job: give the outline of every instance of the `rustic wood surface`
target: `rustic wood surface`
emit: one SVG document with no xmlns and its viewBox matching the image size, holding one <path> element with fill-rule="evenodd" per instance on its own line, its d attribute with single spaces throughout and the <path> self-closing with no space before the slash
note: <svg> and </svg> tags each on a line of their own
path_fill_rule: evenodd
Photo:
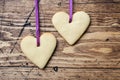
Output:
<svg viewBox="0 0 120 80">
<path fill-rule="evenodd" d="M 52 24 L 51 19 L 54 14 L 59 11 L 63 11 L 68 12 L 69 3 L 68 0 L 41 0 L 40 3 L 40 15 L 41 32 L 43 33 L 48 32 L 53 33 L 56 37 L 58 41 L 57 47 L 50 61 L 44 70 L 39 69 L 39 68 L 29 61 L 22 52 L 19 45 L 21 40 L 24 36 L 31 35 L 35 35 L 35 21 L 34 12 L 31 16 L 29 22 L 32 24 L 26 26 L 20 37 L 18 37 L 21 30 L 28 16 L 32 10 L 34 5 L 34 0 L 0 0 L 0 80 L 120 80 L 120 0 L 74 0 L 74 12 L 82 10 L 83 11 L 87 12 L 91 17 L 91 22 L 90 26 L 83 37 L 73 46 L 69 46 L 66 42 L 58 33 Z"/>
</svg>

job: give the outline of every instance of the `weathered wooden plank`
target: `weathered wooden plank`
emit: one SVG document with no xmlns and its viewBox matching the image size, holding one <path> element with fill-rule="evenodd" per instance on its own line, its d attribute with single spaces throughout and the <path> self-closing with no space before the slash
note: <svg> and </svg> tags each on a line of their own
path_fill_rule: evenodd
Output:
<svg viewBox="0 0 120 80">
<path fill-rule="evenodd" d="M 120 32 L 119 34 L 120 29 L 119 26 L 107 27 L 92 27 L 90 26 L 88 30 L 87 30 L 85 34 L 81 39 L 80 41 L 85 42 L 92 42 L 91 40 L 97 41 L 97 42 L 99 41 L 106 42 L 106 39 L 109 39 L 110 42 L 119 42 L 120 40 Z M 23 27 L 16 27 L 18 26 L 14 27 L 10 26 L 11 27 L 6 26 L 2 26 L 1 28 L 0 26 L 1 35 L 2 35 L 0 39 L 4 41 L 4 40 L 7 41 L 11 41 L 16 40 L 22 28 Z M 50 32 L 54 34 L 58 39 L 61 39 L 61 37 L 57 31 L 56 33 L 56 29 L 47 27 L 42 27 L 41 30 L 41 32 Z M 21 38 L 25 36 L 35 34 L 35 27 L 26 27 L 25 30 L 24 30 Z"/>
<path fill-rule="evenodd" d="M 34 67 L 30 68 L 24 68 L 16 67 L 12 68 L 10 67 L 6 67 L 4 68 L 0 68 L 0 79 L 3 80 L 102 80 L 100 79 L 105 80 L 119 80 L 120 78 L 120 70 L 118 69 L 106 69 L 108 70 L 104 69 L 76 69 L 58 68 L 58 72 L 55 72 L 52 68 L 48 68 L 44 70 L 40 70 L 40 69 Z"/>
<path fill-rule="evenodd" d="M 93 25 L 97 27 L 104 26 L 108 26 L 112 27 L 112 25 L 116 24 L 116 26 L 120 26 L 120 13 L 110 13 L 112 14 L 106 13 L 89 13 L 89 14 L 91 17 L 91 25 Z M 22 16 L 21 18 L 21 15 L 15 17 L 14 15 L 16 15 L 16 12 L 15 14 L 13 13 L 14 14 L 7 13 L 9 14 L 5 13 L 0 15 L 3 15 L 4 18 L 2 18 L 2 26 L 13 26 L 11 27 L 15 26 L 13 27 L 19 27 L 17 26 L 22 27 L 23 24 L 24 26 L 25 20 L 26 17 Z M 42 16 L 41 14 L 40 21 L 41 19 L 40 25 L 41 23 L 41 27 L 53 27 L 52 20 L 51 22 L 52 17 L 54 14 L 53 13 L 49 15 L 48 14 L 43 12 L 42 14 L 45 14 Z M 34 27 L 35 25 L 35 18 L 32 16 L 29 21 L 31 22 L 31 27 Z"/>
<path fill-rule="evenodd" d="M 104 69 L 111 68 L 113 69 L 118 68 L 118 69 L 120 68 L 120 64 L 119 64 L 120 62 L 119 55 L 120 57 L 119 53 L 116 53 L 118 52 L 111 54 L 113 53 L 109 54 L 111 53 L 107 53 L 109 52 L 109 48 L 103 48 L 99 49 L 97 52 L 96 50 L 96 55 L 93 53 L 89 53 L 89 56 L 88 54 L 84 52 L 83 54 L 83 52 L 81 53 L 82 52 L 76 53 L 71 53 L 73 52 L 68 53 L 67 50 L 65 53 L 65 51 L 60 53 L 60 51 L 56 51 L 50 61 L 48 65 L 46 66 L 49 67 L 53 67 L 55 66 L 67 68 L 89 68 L 89 69 L 93 68 Z M 13 54 L 4 53 L 2 54 L 1 52 L 0 57 L 0 66 L 2 67 L 9 66 L 13 67 L 11 66 L 27 67 L 31 67 L 35 66 L 36 67 L 36 65 L 34 65 L 31 61 L 27 59 L 23 53 L 11 53 Z M 99 53 L 101 52 L 100 51 L 102 52 L 103 49 L 103 53 Z M 118 56 L 113 55 L 114 54 L 118 54 L 116 55 Z M 98 51 L 98 55 L 97 53 Z M 95 49 L 94 50 L 95 52 Z"/>
<path fill-rule="evenodd" d="M 98 12 L 104 12 L 108 13 L 109 12 L 111 13 L 120 12 L 120 5 L 119 5 L 120 3 L 116 2 L 118 3 L 107 3 L 109 4 L 103 3 L 97 3 L 99 4 L 95 3 L 92 3 L 88 4 L 90 3 L 86 4 L 74 4 L 74 11 L 77 11 L 82 10 L 88 12 L 95 12 L 93 13 Z M 5 10 L 6 14 L 7 12 L 11 12 L 15 13 L 13 12 L 20 13 L 22 12 L 25 13 L 30 10 L 32 9 L 30 8 L 32 8 L 34 4 L 33 5 L 33 0 L 32 2 L 30 1 L 31 2 L 28 1 L 22 2 L 22 0 L 18 1 L 12 0 L 14 1 L 9 1 L 11 0 L 7 1 L 6 0 L 5 6 Z M 44 11 L 54 12 L 52 13 L 59 11 L 63 10 L 61 11 L 65 11 L 69 12 L 68 11 L 69 6 L 68 8 L 69 5 L 67 4 L 61 3 L 61 5 L 55 4 L 53 6 L 52 2 L 51 4 L 46 3 L 42 4 L 42 2 L 40 6 L 41 8 L 41 12 Z M 14 3 L 16 5 L 11 5 Z M 19 5 L 20 4 L 22 5 Z"/>
<path fill-rule="evenodd" d="M 79 2 L 78 3 L 83 1 L 84 2 L 88 2 L 88 5 L 87 3 L 85 4 L 75 4 L 75 7 L 74 12 L 77 11 L 81 10 L 86 11 L 90 14 L 92 22 L 91 25 L 95 25 L 100 26 L 98 25 L 104 26 L 113 25 L 111 24 L 117 23 L 119 26 L 119 23 L 120 13 L 115 13 L 120 11 L 119 8 L 120 10 L 119 6 L 120 8 L 119 2 L 118 4 L 119 0 L 113 0 L 115 1 L 110 0 L 107 2 L 110 2 L 110 3 L 107 4 L 99 3 L 100 2 L 106 2 L 106 1 L 102 0 L 101 1 L 97 1 L 89 0 L 90 1 L 85 0 L 79 1 L 80 0 L 75 0 L 75 2 Z M 33 2 L 32 0 L 28 1 L 24 1 L 20 0 L 21 1 L 11 0 L 13 1 L 9 0 L 5 2 L 4 13 L 2 13 L 3 17 L 2 22 L 3 25 L 10 25 L 15 26 L 13 25 L 21 26 L 23 25 L 25 20 L 27 16 L 30 12 L 31 11 L 33 6 Z M 41 8 L 40 12 L 41 16 L 40 19 L 41 17 L 41 26 L 45 27 L 46 26 L 48 27 L 53 26 L 51 22 L 51 19 L 55 12 L 63 10 L 67 12 L 68 12 L 68 4 L 66 4 L 62 3 L 60 7 L 58 4 L 51 3 L 54 1 L 41 1 Z M 35 22 L 34 13 L 30 19 L 31 24 L 32 22 L 32 26 L 35 26 Z M 56 1 L 55 2 L 59 3 L 60 0 Z M 94 12 L 100 12 L 100 13 L 96 13 Z M 95 2 L 96 3 L 91 3 L 91 2 Z M 61 0 L 64 2 L 67 2 L 65 1 Z M 53 6 L 55 9 L 53 10 Z M 103 13 L 102 14 L 101 12 L 105 12 Z M 112 4 L 111 2 L 113 2 L 113 3 Z M 114 3 L 115 2 L 116 2 L 118 3 Z M 75 9 L 80 9 L 78 10 Z M 54 11 L 49 11 L 52 10 Z M 108 13 L 110 12 L 111 14 Z M 112 14 L 111 12 L 112 10 Z M 14 4 L 16 5 L 13 5 Z M 20 4 L 22 5 L 19 5 Z M 95 8 L 97 9 L 94 9 Z"/>
</svg>

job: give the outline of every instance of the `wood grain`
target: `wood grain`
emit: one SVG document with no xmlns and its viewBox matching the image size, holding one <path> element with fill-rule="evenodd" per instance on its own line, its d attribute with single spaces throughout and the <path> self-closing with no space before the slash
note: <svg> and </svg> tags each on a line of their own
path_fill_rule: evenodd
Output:
<svg viewBox="0 0 120 80">
<path fill-rule="evenodd" d="M 1 78 L 0 79 L 3 80 L 97 80 L 95 79 L 100 80 L 119 80 L 120 74 L 120 70 L 102 69 L 71 69 L 61 68 L 57 71 L 59 72 L 55 72 L 52 68 L 48 68 L 44 70 L 40 70 L 40 69 L 34 67 L 32 68 L 27 68 L 23 67 L 19 68 L 20 67 L 10 68 L 6 67 L 4 68 L 0 68 L 0 74 Z M 9 75 L 9 77 L 7 77 L 5 76 Z"/>
<path fill-rule="evenodd" d="M 84 35 L 78 41 L 74 46 L 69 46 L 66 41 L 62 38 L 53 26 L 51 20 L 52 16 L 57 12 L 60 11 L 64 11 L 68 13 L 69 9 L 68 11 L 69 4 L 68 0 L 41 0 L 40 5 L 40 17 L 41 33 L 49 32 L 53 34 L 54 34 L 58 41 L 57 47 L 50 61 L 46 67 L 45 70 L 41 70 L 36 67 L 31 61 L 27 59 L 23 53 L 20 48 L 20 42 L 22 38 L 28 35 L 35 35 L 35 18 L 34 11 L 32 14 L 29 21 L 31 24 L 26 27 L 19 38 L 18 36 L 29 14 L 33 8 L 34 5 L 33 0 L 0 0 L 0 80 L 102 80 L 120 80 L 120 31 L 120 0 L 74 0 L 74 12 L 79 11 L 86 11 L 91 17 L 91 23 L 88 29 Z M 56 66 L 58 67 L 58 72 L 56 72 L 52 69 Z M 12 49 L 13 49 L 12 53 L 10 53 Z"/>
</svg>

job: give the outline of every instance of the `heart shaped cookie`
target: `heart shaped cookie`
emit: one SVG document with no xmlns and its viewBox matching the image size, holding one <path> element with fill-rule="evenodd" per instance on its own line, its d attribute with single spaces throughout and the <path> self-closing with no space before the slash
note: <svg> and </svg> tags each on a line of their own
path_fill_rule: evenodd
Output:
<svg viewBox="0 0 120 80">
<path fill-rule="evenodd" d="M 54 15 L 52 19 L 52 22 L 55 27 L 65 40 L 71 45 L 72 45 L 80 38 L 87 28 L 90 22 L 90 18 L 88 14 L 82 11 L 78 12 L 76 12 L 73 16 L 72 22 L 70 24 L 69 21 L 69 15 L 67 13 L 63 12 L 59 12 Z"/>
<path fill-rule="evenodd" d="M 48 33 L 43 33 L 45 34 L 41 35 L 40 40 L 40 45 L 38 48 L 36 45 L 36 38 L 35 38 L 32 36 L 28 36 L 24 38 L 21 42 L 21 46 L 20 44 L 22 50 L 27 57 L 35 64 L 40 68 L 44 68 L 51 56 L 54 51 L 54 50 L 56 46 L 56 39 L 52 34 Z"/>
</svg>

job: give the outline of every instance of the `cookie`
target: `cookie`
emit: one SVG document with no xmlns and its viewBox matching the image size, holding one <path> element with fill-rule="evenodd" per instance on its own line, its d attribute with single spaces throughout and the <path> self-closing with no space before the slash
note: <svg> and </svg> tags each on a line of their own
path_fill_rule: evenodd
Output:
<svg viewBox="0 0 120 80">
<path fill-rule="evenodd" d="M 40 45 L 38 48 L 36 45 L 36 38 L 32 36 L 28 36 L 24 38 L 22 39 L 24 40 L 22 40 L 20 45 L 22 50 L 26 56 L 28 58 L 36 65 L 40 68 L 44 68 L 47 63 L 48 62 L 50 58 L 53 53 L 56 46 L 56 39 L 52 34 L 48 33 L 43 33 L 45 34 L 41 35 L 40 40 Z"/>
<path fill-rule="evenodd" d="M 73 45 L 83 34 L 86 30 L 88 26 L 90 23 L 90 18 L 88 14 L 82 11 L 78 12 L 76 12 L 73 16 L 72 22 L 70 24 L 69 21 L 69 15 L 67 13 L 63 12 L 59 12 L 54 15 L 52 19 L 52 22 L 54 26 L 56 29 L 67 42 L 71 45 Z"/>
</svg>

